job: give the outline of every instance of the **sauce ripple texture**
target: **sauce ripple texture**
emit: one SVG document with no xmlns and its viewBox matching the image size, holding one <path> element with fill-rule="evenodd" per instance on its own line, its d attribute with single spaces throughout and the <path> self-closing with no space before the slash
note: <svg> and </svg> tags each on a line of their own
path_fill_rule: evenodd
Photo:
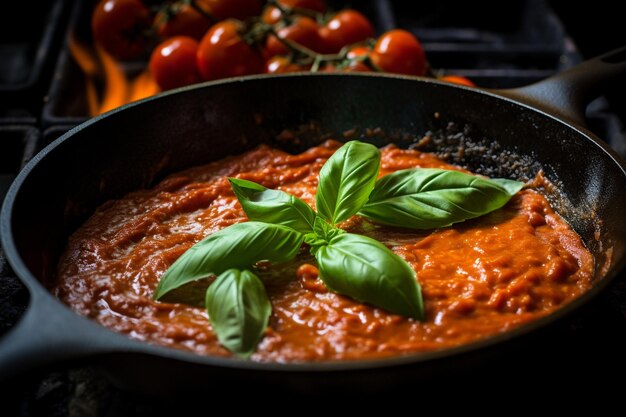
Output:
<svg viewBox="0 0 626 417">
<path fill-rule="evenodd" d="M 271 267 L 264 275 L 273 310 L 269 326 L 252 360 L 286 362 L 375 358 L 452 347 L 504 332 L 554 311 L 592 287 L 593 258 L 576 233 L 551 209 L 544 196 L 528 188 L 515 195 L 506 206 L 483 217 L 443 229 L 420 231 L 379 226 L 355 215 L 341 227 L 378 239 L 411 264 L 422 287 L 427 319 L 420 323 L 329 292 L 321 282 L 313 259 L 304 248 L 296 262 Z M 232 224 L 247 220 L 229 185 L 226 176 L 239 177 L 288 192 L 314 206 L 319 169 L 341 144 L 330 141 L 295 156 L 267 146 L 169 176 L 151 190 L 140 190 L 104 204 L 71 237 L 60 262 L 52 291 L 76 312 L 130 338 L 207 355 L 231 355 L 218 342 L 209 325 L 205 308 L 157 302 L 151 298 L 161 275 L 186 250 L 207 235 Z M 433 167 L 461 170 L 429 154 L 388 146 L 382 150 L 381 176 L 402 168 Z"/>
</svg>

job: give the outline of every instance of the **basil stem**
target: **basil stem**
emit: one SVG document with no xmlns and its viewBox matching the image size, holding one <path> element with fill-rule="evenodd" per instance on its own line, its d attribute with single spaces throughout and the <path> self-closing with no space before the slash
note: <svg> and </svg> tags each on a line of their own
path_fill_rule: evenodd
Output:
<svg viewBox="0 0 626 417">
<path fill-rule="evenodd" d="M 215 281 L 209 287 L 206 293 L 206 308 L 214 331 L 222 345 L 232 352 L 243 358 L 249 357 L 255 350 L 267 327 L 272 308 L 262 282 L 255 274 L 248 270 L 229 269 L 217 277 Z"/>
<path fill-rule="evenodd" d="M 380 152 L 375 146 L 357 141 L 350 141 L 337 150 L 328 160 L 321 169 L 319 176 L 319 182 L 316 195 L 316 203 L 318 215 L 333 225 L 345 220 L 357 213 L 367 200 L 370 193 L 373 189 L 380 167 Z"/>
<path fill-rule="evenodd" d="M 280 224 L 294 229 L 302 233 L 307 233 L 312 232 L 316 214 L 310 206 L 296 197 L 282 191 L 269 189 L 257 183 L 243 179 L 229 178 L 232 188 L 248 218 L 252 221 L 261 221 L 276 224 Z"/>
<path fill-rule="evenodd" d="M 412 169 L 397 171 L 378 180 L 366 204 L 360 210 L 359 214 L 382 224 L 419 229 L 428 229 L 448 226 L 454 223 L 481 216 L 504 206 L 514 194 L 523 187 L 523 183 L 504 179 L 491 180 L 457 171 L 425 168 L 426 169 Z"/>
</svg>

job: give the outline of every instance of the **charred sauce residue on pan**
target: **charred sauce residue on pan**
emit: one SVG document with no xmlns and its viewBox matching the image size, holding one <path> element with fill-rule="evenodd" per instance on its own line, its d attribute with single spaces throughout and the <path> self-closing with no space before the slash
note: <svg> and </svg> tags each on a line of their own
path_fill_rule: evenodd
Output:
<svg viewBox="0 0 626 417">
<path fill-rule="evenodd" d="M 356 216 L 343 223 L 342 228 L 379 239 L 411 264 L 423 289 L 427 319 L 423 322 L 398 316 L 326 291 L 312 262 L 297 268 L 303 259 L 312 261 L 304 250 L 297 262 L 262 271 L 273 307 L 270 325 L 252 360 L 284 362 L 371 358 L 447 348 L 497 334 L 548 314 L 588 290 L 592 283 L 594 259 L 577 234 L 551 208 L 543 196 L 529 188 L 517 194 L 505 207 L 483 217 L 443 229 L 426 231 L 381 227 Z M 230 355 L 212 334 L 204 308 L 156 302 L 151 298 L 160 277 L 175 260 L 201 238 L 224 227 L 246 219 L 225 177 L 236 176 L 286 191 L 313 205 L 319 169 L 340 144 L 330 141 L 295 156 L 263 145 L 246 153 L 172 175 L 152 189 L 138 191 L 103 205 L 71 238 L 59 266 L 53 293 L 80 314 L 92 318 L 105 326 L 136 339 L 207 355 Z M 431 154 L 388 146 L 382 150 L 381 175 L 412 167 L 460 168 L 447 164 Z M 534 186 L 542 185 L 542 176 L 537 176 Z"/>
</svg>

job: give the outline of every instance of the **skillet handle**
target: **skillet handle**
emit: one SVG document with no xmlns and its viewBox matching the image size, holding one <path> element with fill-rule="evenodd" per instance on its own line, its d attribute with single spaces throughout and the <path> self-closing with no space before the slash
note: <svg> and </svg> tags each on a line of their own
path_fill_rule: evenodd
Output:
<svg viewBox="0 0 626 417">
<path fill-rule="evenodd" d="M 30 303 L 27 310 L 18 323 L 0 339 L 0 382 L 7 382 L 14 378 L 49 365 L 104 353 L 110 353 L 124 349 L 124 341 L 119 341 L 116 334 L 111 334 L 93 329 L 97 325 L 61 306 L 49 296 L 43 295 L 35 291 L 31 291 Z"/>
<path fill-rule="evenodd" d="M 621 76 L 626 76 L 626 46 L 625 46 L 591 59 L 539 82 L 521 88 L 506 90 L 500 90 L 496 93 L 530 105 L 565 120 L 581 126 L 585 126 L 585 107 L 593 100 L 609 89 L 613 81 Z"/>
</svg>

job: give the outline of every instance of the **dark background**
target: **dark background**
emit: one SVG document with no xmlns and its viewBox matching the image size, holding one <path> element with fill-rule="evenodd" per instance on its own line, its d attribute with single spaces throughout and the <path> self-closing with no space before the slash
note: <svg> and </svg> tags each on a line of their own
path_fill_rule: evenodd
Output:
<svg viewBox="0 0 626 417">
<path fill-rule="evenodd" d="M 584 57 L 590 57 L 611 49 L 626 45 L 626 32 L 624 15 L 615 10 L 616 2 L 609 0 L 597 0 L 585 2 L 578 2 L 575 6 L 572 1 L 562 0 L 550 0 L 549 2 L 564 24 L 567 31 L 574 40 Z M 583 7 L 577 4 L 585 4 Z"/>
<path fill-rule="evenodd" d="M 626 45 L 626 21 L 623 14 L 615 10 L 616 2 L 609 0 L 596 0 L 585 2 L 573 2 L 565 0 L 548 0 L 551 6 L 562 21 L 568 34 L 571 36 L 583 57 L 589 58 L 607 51 Z M 626 75 L 620 82 L 616 83 L 615 87 L 607 96 L 612 108 L 620 116 L 622 121 L 626 123 Z"/>
</svg>

